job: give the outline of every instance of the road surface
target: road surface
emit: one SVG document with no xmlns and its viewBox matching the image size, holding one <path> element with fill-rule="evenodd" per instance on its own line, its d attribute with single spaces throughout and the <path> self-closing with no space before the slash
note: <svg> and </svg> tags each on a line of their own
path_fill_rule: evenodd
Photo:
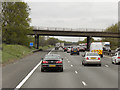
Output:
<svg viewBox="0 0 120 90">
<path fill-rule="evenodd" d="M 22 86 L 21 88 L 118 88 L 118 65 L 113 65 L 111 62 L 111 57 L 106 56 L 102 58 L 102 66 L 88 65 L 90 66 L 84 66 L 81 64 L 82 58 L 81 54 L 85 53 L 83 52 L 81 52 L 80 55 L 71 55 L 68 53 L 61 51 L 63 50 L 58 51 L 52 50 L 51 53 L 58 54 L 60 54 L 64 59 L 64 71 L 62 72 L 40 72 L 41 66 L 40 64 L 37 69 L 34 72 L 27 80 Z M 23 68 L 28 70 L 22 70 L 20 72 L 18 76 L 13 78 L 22 77 L 20 80 L 16 79 L 13 79 L 18 81 L 14 81 L 9 78 L 6 74 L 8 74 L 12 71 L 14 74 L 18 74 L 16 72 L 16 68 L 13 69 L 13 68 L 7 72 L 6 72 L 4 67 L 3 69 L 3 74 L 6 76 L 3 76 L 3 86 L 6 87 L 11 87 L 11 86 L 15 88 L 22 80 L 28 73 L 26 73 L 27 72 L 29 71 L 30 72 L 35 65 L 40 62 L 40 58 L 44 56 L 44 55 L 48 53 L 49 52 L 39 52 L 27 57 L 26 62 L 23 61 L 24 63 L 20 62 L 17 64 L 22 63 L 23 65 L 25 67 Z M 31 63 L 29 62 L 31 62 L 35 64 L 31 67 Z M 10 81 L 11 83 L 12 84 L 8 84 L 7 81 Z M 19 66 L 18 69 L 19 71 Z M 30 67 L 31 69 L 29 69 Z M 27 71 L 25 72 L 23 71 Z M 25 75 L 23 74 L 25 73 Z M 29 64 L 30 63 L 30 66 Z M 24 65 L 25 64 L 27 65 Z M 21 67 L 22 69 L 22 66 Z"/>
</svg>

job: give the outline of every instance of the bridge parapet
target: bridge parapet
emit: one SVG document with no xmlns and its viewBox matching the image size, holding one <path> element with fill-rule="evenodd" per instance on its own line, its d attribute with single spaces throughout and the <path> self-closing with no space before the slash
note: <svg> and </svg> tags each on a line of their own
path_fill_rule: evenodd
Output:
<svg viewBox="0 0 120 90">
<path fill-rule="evenodd" d="M 56 31 L 81 31 L 94 32 L 105 32 L 105 29 L 101 29 L 89 28 L 67 28 L 53 27 L 38 27 L 34 26 L 33 29 L 36 30 L 43 30 Z"/>
</svg>

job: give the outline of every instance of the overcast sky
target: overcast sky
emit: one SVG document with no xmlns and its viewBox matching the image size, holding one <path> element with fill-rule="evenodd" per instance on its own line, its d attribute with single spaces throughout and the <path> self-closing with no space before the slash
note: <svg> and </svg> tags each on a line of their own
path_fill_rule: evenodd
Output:
<svg viewBox="0 0 120 90">
<path fill-rule="evenodd" d="M 111 0 L 111 2 L 109 2 L 106 0 L 106 2 L 95 2 L 94 0 L 91 2 L 89 2 L 85 0 L 85 2 L 73 2 L 73 0 L 70 1 L 72 2 L 54 2 L 54 0 L 53 1 L 53 2 L 33 2 L 28 2 L 29 5 L 31 9 L 31 13 L 30 16 L 32 20 L 31 23 L 32 26 L 36 26 L 51 27 L 57 27 L 74 28 L 93 28 L 104 29 L 108 27 L 113 24 L 117 23 L 118 19 L 118 2 Z M 73 41 L 78 41 L 79 39 L 81 40 L 84 38 L 80 38 L 76 37 L 77 38 L 69 37 L 56 37 L 62 40 Z M 99 1 L 101 0 L 96 0 Z"/>
</svg>

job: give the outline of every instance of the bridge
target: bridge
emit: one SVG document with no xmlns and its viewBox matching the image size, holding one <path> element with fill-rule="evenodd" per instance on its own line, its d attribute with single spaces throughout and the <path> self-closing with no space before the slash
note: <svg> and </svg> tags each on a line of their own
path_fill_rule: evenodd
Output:
<svg viewBox="0 0 120 90">
<path fill-rule="evenodd" d="M 105 30 L 103 29 L 98 29 L 88 28 L 90 29 L 80 28 L 75 29 L 69 28 L 64 28 L 50 27 L 33 27 L 33 32 L 28 35 L 35 35 L 35 46 L 38 50 L 39 46 L 39 35 L 46 36 L 66 36 L 81 37 L 87 37 L 87 45 L 88 51 L 90 46 L 91 41 L 91 37 L 98 37 L 113 38 L 120 38 L 120 32 L 105 32 Z"/>
</svg>

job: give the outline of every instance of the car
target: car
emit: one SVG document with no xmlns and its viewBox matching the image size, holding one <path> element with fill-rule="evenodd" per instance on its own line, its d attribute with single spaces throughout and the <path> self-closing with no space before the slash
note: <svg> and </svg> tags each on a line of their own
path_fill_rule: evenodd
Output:
<svg viewBox="0 0 120 90">
<path fill-rule="evenodd" d="M 112 57 L 112 64 L 116 64 L 120 63 L 120 51 L 119 51 L 114 54 L 116 55 Z"/>
<path fill-rule="evenodd" d="M 65 46 L 64 48 L 64 52 L 67 51 L 68 47 Z"/>
<path fill-rule="evenodd" d="M 85 48 L 81 46 L 79 47 L 79 51 L 83 51 L 84 53 L 85 49 Z"/>
<path fill-rule="evenodd" d="M 42 59 L 41 68 L 41 72 L 43 72 L 49 70 L 56 70 L 62 72 L 63 72 L 63 59 L 60 55 L 56 54 L 48 54 L 50 55 L 45 55 L 44 59 L 43 57 Z"/>
<path fill-rule="evenodd" d="M 115 53 L 116 52 L 120 51 L 120 47 L 119 47 L 115 49 Z"/>
<path fill-rule="evenodd" d="M 72 47 L 71 50 L 70 54 L 72 55 L 75 54 L 79 55 L 79 48 L 77 47 Z"/>
<path fill-rule="evenodd" d="M 71 52 L 71 48 L 68 48 L 67 51 L 67 53 L 70 53 Z"/>
<path fill-rule="evenodd" d="M 82 55 L 83 59 L 82 61 L 82 65 L 84 65 L 84 66 L 88 64 L 96 64 L 100 66 L 101 66 L 101 59 L 98 53 L 90 52 L 86 52 L 86 53 Z"/>
</svg>

